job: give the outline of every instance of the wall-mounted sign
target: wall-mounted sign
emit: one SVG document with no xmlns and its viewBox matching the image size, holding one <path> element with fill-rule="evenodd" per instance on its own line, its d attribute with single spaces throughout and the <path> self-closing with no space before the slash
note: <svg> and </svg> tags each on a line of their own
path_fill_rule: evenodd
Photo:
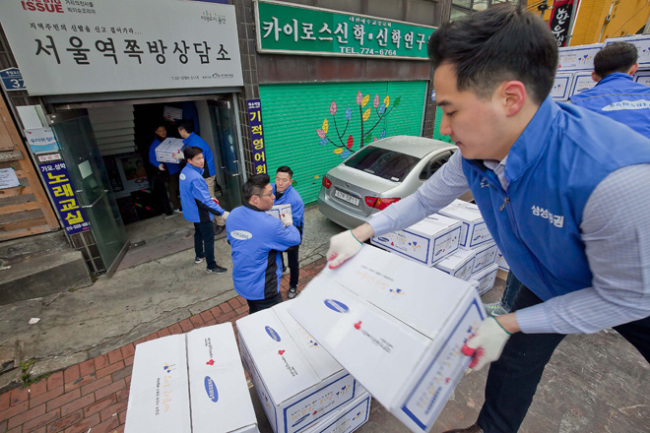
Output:
<svg viewBox="0 0 650 433">
<path fill-rule="evenodd" d="M 51 128 L 41 128 L 37 129 L 27 129 L 24 131 L 28 142 L 29 147 L 33 154 L 36 155 L 47 153 L 55 152 L 59 150 L 59 146 Z"/>
<path fill-rule="evenodd" d="M 18 68 L 11 68 L 0 71 L 0 77 L 2 84 L 6 91 L 14 91 L 27 90 L 21 73 Z"/>
<path fill-rule="evenodd" d="M 239 86 L 243 85 L 237 28 L 234 6 L 200 2 L 186 2 L 163 0 L 94 0 L 89 2 L 1 0 L 0 5 L 0 20 L 31 95 L 90 93 L 158 89 Z M 27 7 L 31 4 L 57 7 L 51 9 Z"/>
<path fill-rule="evenodd" d="M 19 180 L 13 167 L 8 168 L 4 168 L 0 169 L 0 189 L 5 189 L 14 188 L 20 186 Z"/>
<path fill-rule="evenodd" d="M 566 46 L 568 39 L 572 14 L 573 10 L 574 0 L 554 0 L 551 15 L 549 22 L 549 27 L 556 38 L 558 47 L 562 47 Z"/>
<path fill-rule="evenodd" d="M 52 198 L 56 209 L 64 225 L 67 235 L 90 229 L 90 223 L 86 220 L 83 212 L 74 192 L 74 188 L 67 169 L 65 163 L 61 161 L 39 164 L 40 171 Z"/>
<path fill-rule="evenodd" d="M 434 27 L 414 25 L 408 23 L 361 15 L 339 13 L 334 11 L 279 2 L 257 1 L 255 5 L 257 32 L 257 47 L 259 52 L 310 55 L 321 55 L 355 57 L 400 58 L 424 60 L 428 58 L 427 49 L 428 39 L 435 29 Z"/>
<path fill-rule="evenodd" d="M 601 50 L 604 45 L 603 43 L 577 46 L 563 47 L 559 48 L 558 57 L 558 72 L 581 71 L 593 71 L 593 63 L 595 55 Z"/>
<path fill-rule="evenodd" d="M 650 35 L 646 34 L 641 35 L 632 35 L 614 38 L 607 38 L 604 45 L 608 45 L 614 42 L 626 42 L 634 44 L 637 48 L 638 56 L 637 62 L 642 69 L 647 69 L 650 65 Z"/>
<path fill-rule="evenodd" d="M 247 104 L 253 153 L 254 169 L 254 174 L 267 174 L 265 147 L 263 125 L 260 99 L 248 99 Z"/>
</svg>

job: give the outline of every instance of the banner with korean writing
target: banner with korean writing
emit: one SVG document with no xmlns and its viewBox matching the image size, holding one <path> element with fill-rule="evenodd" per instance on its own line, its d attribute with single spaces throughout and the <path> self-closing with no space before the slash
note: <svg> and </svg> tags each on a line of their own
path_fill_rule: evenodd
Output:
<svg viewBox="0 0 650 433">
<path fill-rule="evenodd" d="M 51 128 L 41 128 L 37 129 L 28 129 L 24 130 L 30 149 L 34 155 L 37 155 L 45 153 L 55 152 L 59 150 L 59 145 L 53 133 Z"/>
<path fill-rule="evenodd" d="M 0 19 L 27 86 L 29 95 L 92 93 L 160 89 L 239 86 L 243 85 L 237 26 L 234 6 L 211 3 L 162 0 L 95 0 L 89 1 L 55 0 L 1 0 L 0 5 Z"/>
<path fill-rule="evenodd" d="M 353 14 L 345 14 L 327 10 L 277 2 L 259 1 L 256 4 L 257 46 L 259 52 L 311 55 L 323 55 L 357 57 L 384 57 L 426 60 L 428 56 L 427 51 L 427 41 L 435 28 L 379 18 Z"/>
<path fill-rule="evenodd" d="M 261 104 L 260 99 L 248 99 L 247 103 L 252 145 L 254 166 L 254 174 L 258 174 L 267 173 L 266 157 L 262 117 Z"/>
<path fill-rule="evenodd" d="M 553 6 L 550 19 L 549 20 L 549 26 L 556 38 L 558 47 L 563 47 L 567 45 L 573 8 L 574 0 L 555 0 Z"/>
<path fill-rule="evenodd" d="M 74 188 L 64 161 L 39 164 L 40 171 L 52 198 L 56 209 L 63 223 L 67 234 L 69 235 L 90 229 L 90 224 L 87 220 L 74 192 Z"/>
</svg>

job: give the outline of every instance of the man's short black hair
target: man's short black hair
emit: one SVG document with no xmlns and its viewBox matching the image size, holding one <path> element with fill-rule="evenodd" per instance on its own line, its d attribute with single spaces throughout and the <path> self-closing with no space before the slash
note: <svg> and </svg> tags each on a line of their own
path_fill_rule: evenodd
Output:
<svg viewBox="0 0 650 433">
<path fill-rule="evenodd" d="M 192 159 L 196 156 L 204 152 L 201 148 L 193 146 L 188 146 L 183 149 L 184 156 L 186 161 L 190 159 Z"/>
<path fill-rule="evenodd" d="M 194 132 L 194 126 L 193 122 L 189 121 L 183 121 L 178 124 L 178 128 L 180 129 L 184 129 L 188 134 L 190 134 Z"/>
<path fill-rule="evenodd" d="M 517 80 L 523 82 L 534 103 L 540 104 L 549 94 L 553 84 L 558 62 L 558 52 L 556 38 L 542 20 L 519 7 L 503 4 L 443 25 L 433 33 L 429 40 L 428 53 L 435 68 L 443 64 L 449 64 L 454 67 L 457 75 L 457 89 L 461 91 L 469 89 L 479 96 L 486 98 L 492 95 L 498 85 L 507 80 Z"/>
<path fill-rule="evenodd" d="M 290 167 L 285 165 L 286 166 L 282 166 L 277 169 L 276 174 L 281 172 L 284 173 L 288 173 L 291 180 L 293 177 L 293 172 Z"/>
<path fill-rule="evenodd" d="M 612 43 L 606 46 L 598 52 L 594 58 L 594 71 L 600 78 L 604 78 L 610 74 L 617 72 L 627 73 L 637 62 L 638 58 L 638 52 L 636 46 L 630 43 L 621 41 Z"/>
<path fill-rule="evenodd" d="M 244 184 L 242 188 L 244 202 L 247 203 L 249 202 L 252 196 L 256 195 L 263 194 L 265 188 L 270 182 L 270 178 L 268 174 L 259 174 L 249 177 L 248 179 Z"/>
</svg>

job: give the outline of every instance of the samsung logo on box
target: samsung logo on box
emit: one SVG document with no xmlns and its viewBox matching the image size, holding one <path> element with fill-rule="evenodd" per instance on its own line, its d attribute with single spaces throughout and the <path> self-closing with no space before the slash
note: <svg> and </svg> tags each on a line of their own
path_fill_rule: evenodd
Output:
<svg viewBox="0 0 650 433">
<path fill-rule="evenodd" d="M 211 401 L 215 402 L 216 403 L 217 402 L 219 397 L 216 385 L 212 379 L 208 376 L 206 376 L 204 382 L 205 387 L 207 394 Z"/>
<path fill-rule="evenodd" d="M 274 329 L 269 326 L 266 326 L 265 329 L 268 335 L 274 340 L 278 342 L 282 341 L 281 340 L 281 338 L 279 335 Z"/>
<path fill-rule="evenodd" d="M 382 242 L 389 242 L 389 239 L 385 237 L 378 237 L 377 239 Z"/>
<path fill-rule="evenodd" d="M 349 307 L 343 303 L 339 301 L 332 299 L 328 299 L 324 301 L 324 303 L 328 308 L 338 313 L 345 313 L 349 312 Z"/>
</svg>

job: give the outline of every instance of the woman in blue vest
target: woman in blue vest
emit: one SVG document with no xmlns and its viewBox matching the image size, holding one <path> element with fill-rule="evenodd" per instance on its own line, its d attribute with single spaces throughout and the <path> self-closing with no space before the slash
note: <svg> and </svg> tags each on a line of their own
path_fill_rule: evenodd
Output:
<svg viewBox="0 0 650 433">
<path fill-rule="evenodd" d="M 506 5 L 494 7 L 446 24 L 432 34 L 428 49 L 435 70 L 433 82 L 438 106 L 443 110 L 440 132 L 450 136 L 460 149 L 417 192 L 371 218 L 366 224 L 332 237 L 328 254 L 331 268 L 337 267 L 360 249 L 361 241 L 412 225 L 470 189 L 494 240 L 523 287 L 519 290 L 511 313 L 486 319 L 462 350 L 473 359 L 469 367 L 479 369 L 491 362 L 482 409 L 475 425 L 446 433 L 517 432 L 528 410 L 547 362 L 566 334 L 589 333 L 613 327 L 650 362 L 650 245 L 647 240 L 650 224 L 650 140 L 620 123 L 578 107 L 554 102 L 549 96 L 558 62 L 557 42 L 546 24 L 526 11 Z"/>
</svg>

